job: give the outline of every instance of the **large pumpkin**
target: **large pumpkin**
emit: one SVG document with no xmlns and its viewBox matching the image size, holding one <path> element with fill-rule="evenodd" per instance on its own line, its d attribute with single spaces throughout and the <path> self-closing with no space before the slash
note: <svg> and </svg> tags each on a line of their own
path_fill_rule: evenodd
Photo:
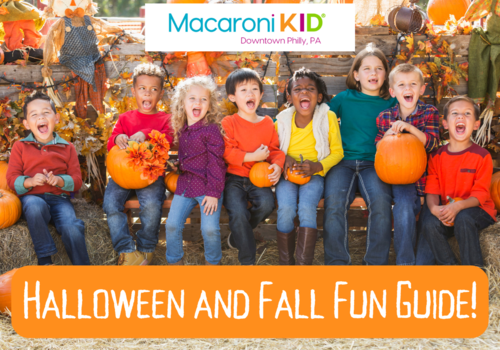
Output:
<svg viewBox="0 0 500 350">
<path fill-rule="evenodd" d="M 490 188 L 490 193 L 493 201 L 494 201 L 496 209 L 500 212 L 500 172 L 496 172 L 498 173 L 493 174 L 491 181 Z"/>
<path fill-rule="evenodd" d="M 260 188 L 267 187 L 271 187 L 272 183 L 268 176 L 274 171 L 269 169 L 270 164 L 266 162 L 256 162 L 252 167 L 249 173 L 249 176 L 251 183 Z"/>
<path fill-rule="evenodd" d="M 408 133 L 399 133 L 396 135 L 390 135 L 382 139 L 379 143 L 378 149 L 375 158 L 375 169 L 380 179 L 388 184 L 397 185 L 411 184 L 417 182 L 426 170 L 427 162 L 427 155 L 424 147 L 421 141 L 415 136 Z"/>
<path fill-rule="evenodd" d="M 6 228 L 13 225 L 18 221 L 21 216 L 22 210 L 21 202 L 18 197 L 14 194 L 6 190 L 0 189 L 0 229 Z"/>
<path fill-rule="evenodd" d="M 8 308 L 11 312 L 11 289 L 12 278 L 17 269 L 14 269 L 0 276 L 0 312 L 4 314 Z"/>
<path fill-rule="evenodd" d="M 428 4 L 427 10 L 428 18 L 432 21 L 437 25 L 444 25 L 446 21 L 450 19 L 450 15 L 454 15 L 455 19 L 458 20 L 464 16 L 467 10 L 471 3 L 471 0 L 430 0 Z"/>
<path fill-rule="evenodd" d="M 292 170 L 294 171 L 289 170 L 292 168 L 288 168 L 287 171 L 287 175 L 288 181 L 289 181 L 296 184 L 301 185 L 305 184 L 309 182 L 311 178 L 310 176 L 303 178 L 303 176 L 301 173 L 300 175 L 296 174 L 300 171 L 296 170 Z"/>
<path fill-rule="evenodd" d="M 175 193 L 177 187 L 177 183 L 179 176 L 179 174 L 173 172 L 169 172 L 165 177 L 165 184 L 168 191 L 172 193 Z"/>
<path fill-rule="evenodd" d="M 7 183 L 6 175 L 8 167 L 8 166 L 7 162 L 3 161 L 0 161 L 0 189 L 6 190 L 14 193 L 15 192 L 11 190 Z"/>
<path fill-rule="evenodd" d="M 141 189 L 146 187 L 150 184 L 148 180 L 141 179 L 141 171 L 135 171 L 132 167 L 127 165 L 128 160 L 126 158 L 128 154 L 125 149 L 121 149 L 117 146 L 115 146 L 109 151 L 106 162 L 107 169 L 113 180 L 120 186 L 125 189 Z"/>
</svg>

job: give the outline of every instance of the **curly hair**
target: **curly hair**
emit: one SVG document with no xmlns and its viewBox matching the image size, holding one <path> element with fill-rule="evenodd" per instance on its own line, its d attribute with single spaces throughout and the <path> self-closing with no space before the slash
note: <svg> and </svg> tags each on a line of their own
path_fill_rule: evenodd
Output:
<svg viewBox="0 0 500 350">
<path fill-rule="evenodd" d="M 221 122 L 223 116 L 220 110 L 217 100 L 218 91 L 217 90 L 217 86 L 213 79 L 207 76 L 197 76 L 181 81 L 175 88 L 175 92 L 172 98 L 170 107 L 172 115 L 170 120 L 174 133 L 174 141 L 177 145 L 180 134 L 180 130 L 187 124 L 187 115 L 185 110 L 184 101 L 187 94 L 194 85 L 199 86 L 209 91 L 209 107 L 207 113 L 204 118 L 206 124 L 216 124 L 223 135 L 223 132 Z"/>
<path fill-rule="evenodd" d="M 291 96 L 291 92 L 293 87 L 293 83 L 299 79 L 304 78 L 308 78 L 312 80 L 315 84 L 318 91 L 318 94 L 322 94 L 322 100 L 318 101 L 318 105 L 322 103 L 328 103 L 331 97 L 328 95 L 327 90 L 326 84 L 320 75 L 304 67 L 303 67 L 296 71 L 295 71 L 291 79 L 288 81 L 286 89 L 285 100 L 287 107 L 292 106 L 287 101 L 287 96 Z"/>
<path fill-rule="evenodd" d="M 346 80 L 346 84 L 348 89 L 352 89 L 361 92 L 361 86 L 359 82 L 354 78 L 354 72 L 358 72 L 364 59 L 369 56 L 373 56 L 379 58 L 382 63 L 386 73 L 386 78 L 379 92 L 379 96 L 385 99 L 390 99 L 389 86 L 389 81 L 388 77 L 389 73 L 389 68 L 387 60 L 385 54 L 372 43 L 366 44 L 366 48 L 359 52 L 356 56 L 349 72 Z"/>
<path fill-rule="evenodd" d="M 135 67 L 133 74 L 133 86 L 135 86 L 137 78 L 138 77 L 142 75 L 155 76 L 159 78 L 160 80 L 160 85 L 163 90 L 163 84 L 166 74 L 164 70 L 160 67 L 151 63 L 144 63 Z"/>
</svg>

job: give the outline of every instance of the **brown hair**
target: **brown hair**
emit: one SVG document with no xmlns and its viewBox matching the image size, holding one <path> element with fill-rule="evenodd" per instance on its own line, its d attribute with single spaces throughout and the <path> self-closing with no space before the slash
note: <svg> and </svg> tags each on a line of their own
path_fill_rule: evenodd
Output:
<svg viewBox="0 0 500 350">
<path fill-rule="evenodd" d="M 163 89 L 164 81 L 166 75 L 164 70 L 160 67 L 151 63 L 144 63 L 135 67 L 133 74 L 133 85 L 135 88 L 136 82 L 138 77 L 142 75 L 155 76 L 159 78 L 160 80 L 160 90 L 162 90 Z"/>
<path fill-rule="evenodd" d="M 23 111 L 23 115 L 22 119 L 26 119 L 27 118 L 28 110 L 28 104 L 35 100 L 43 100 L 49 103 L 54 113 L 57 114 L 57 111 L 54 103 L 51 98 L 47 95 L 39 91 L 35 90 L 32 94 L 25 98 L 24 102 Z"/>
<path fill-rule="evenodd" d="M 396 74 L 401 73 L 408 73 L 415 72 L 419 75 L 420 81 L 423 86 L 424 82 L 424 79 L 422 71 L 417 67 L 411 64 L 404 63 L 404 64 L 397 65 L 397 66 L 392 69 L 389 75 L 389 84 L 392 88 Z"/>
<path fill-rule="evenodd" d="M 390 97 L 388 76 L 389 72 L 389 68 L 386 57 L 382 51 L 376 47 L 373 43 L 368 43 L 366 48 L 359 52 L 356 56 L 347 77 L 346 84 L 349 90 L 350 89 L 356 90 L 361 92 L 361 86 L 359 82 L 354 78 L 354 71 L 358 72 L 364 58 L 370 56 L 374 56 L 380 59 L 383 65 L 386 72 L 386 78 L 380 90 L 379 94 L 381 98 L 387 99 Z"/>
<path fill-rule="evenodd" d="M 463 95 L 459 95 L 452 98 L 448 101 L 444 107 L 444 119 L 447 120 L 449 110 L 451 105 L 456 102 L 460 101 L 464 101 L 468 102 L 473 106 L 475 118 L 476 122 L 480 117 L 480 111 L 479 106 L 475 103 L 473 99 L 467 96 Z"/>
</svg>

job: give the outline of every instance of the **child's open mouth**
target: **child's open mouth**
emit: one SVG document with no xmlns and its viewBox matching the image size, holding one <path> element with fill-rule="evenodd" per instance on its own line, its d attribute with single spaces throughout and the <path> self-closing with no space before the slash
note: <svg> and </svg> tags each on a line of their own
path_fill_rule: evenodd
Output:
<svg viewBox="0 0 500 350">
<path fill-rule="evenodd" d="M 48 126 L 46 122 L 44 122 L 40 123 L 37 127 L 38 131 L 43 134 L 47 133 L 48 131 Z"/>
<path fill-rule="evenodd" d="M 255 109 L 255 100 L 251 99 L 253 100 L 248 100 L 246 103 L 247 108 L 249 108 L 251 110 Z"/>
<path fill-rule="evenodd" d="M 201 109 L 197 108 L 196 108 L 192 110 L 193 115 L 196 119 L 197 118 L 199 117 L 201 113 Z"/>
<path fill-rule="evenodd" d="M 403 97 L 405 101 L 409 103 L 413 102 L 413 94 L 404 94 Z"/>
<path fill-rule="evenodd" d="M 311 103 L 309 99 L 307 98 L 302 98 L 300 101 L 300 107 L 303 109 L 308 109 L 310 107 Z"/>
<path fill-rule="evenodd" d="M 456 124 L 456 131 L 457 135 L 461 135 L 465 134 L 466 128 L 465 123 L 460 122 Z"/>
<path fill-rule="evenodd" d="M 142 105 L 143 109 L 148 110 L 152 108 L 152 105 L 151 101 L 144 100 L 143 102 L 142 100 Z"/>
<path fill-rule="evenodd" d="M 372 78 L 367 81 L 371 84 L 376 84 L 378 83 L 378 79 L 376 78 Z"/>
</svg>

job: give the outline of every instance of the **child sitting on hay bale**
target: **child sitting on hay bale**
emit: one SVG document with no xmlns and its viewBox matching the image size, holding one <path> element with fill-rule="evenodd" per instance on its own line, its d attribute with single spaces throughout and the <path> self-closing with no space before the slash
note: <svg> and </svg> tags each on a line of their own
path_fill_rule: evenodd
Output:
<svg viewBox="0 0 500 350">
<path fill-rule="evenodd" d="M 483 267 L 483 258 L 480 245 L 479 232 L 496 221 L 496 210 L 489 191 L 493 169 L 492 158 L 488 151 L 473 143 L 470 139 L 472 132 L 478 129 L 480 124 L 479 115 L 479 109 L 471 98 L 464 96 L 455 96 L 444 106 L 443 127 L 449 131 L 450 139 L 448 144 L 431 154 L 428 166 L 428 173 L 425 191 L 427 195 L 425 204 L 421 216 L 422 223 L 421 232 L 429 244 L 438 263 L 442 265 L 454 265 L 459 264 L 447 240 L 451 236 L 455 236 L 458 242 L 462 264 Z"/>
<path fill-rule="evenodd" d="M 52 265 L 51 256 L 58 252 L 47 225 L 52 219 L 58 232 L 61 236 L 68 255 L 73 265 L 90 265 L 84 234 L 85 228 L 83 222 L 76 218 L 74 208 L 69 198 L 69 193 L 80 189 L 82 181 L 78 157 L 74 146 L 57 135 L 54 131 L 55 126 L 59 121 L 60 117 L 55 108 L 53 101 L 46 95 L 37 91 L 25 99 L 23 123 L 26 129 L 32 131 L 29 136 L 15 143 L 12 149 L 7 175 L 8 184 L 20 197 L 22 204 L 23 214 L 27 221 L 31 237 L 33 241 L 39 265 Z"/>
<path fill-rule="evenodd" d="M 126 215 L 123 211 L 125 203 L 131 194 L 131 190 L 123 188 L 110 178 L 104 196 L 103 209 L 106 214 L 114 249 L 120 254 L 118 265 L 147 265 L 151 263 L 158 240 L 163 203 L 166 197 L 165 190 L 164 177 L 160 176 L 156 181 L 144 188 L 135 190 L 139 200 L 141 212 L 140 217 L 142 229 L 137 232 L 137 248 L 129 232 Z M 127 148 L 129 139 L 140 143 L 145 141 L 152 130 L 156 130 L 165 135 L 170 144 L 172 140 L 172 130 L 170 126 L 170 115 L 157 110 L 157 104 L 163 96 L 163 88 L 165 73 L 161 68 L 153 64 L 141 64 L 134 69 L 133 84 L 132 92 L 137 102 L 138 110 L 128 111 L 120 116 L 108 141 L 108 151 L 116 145 L 123 149 Z"/>
</svg>

